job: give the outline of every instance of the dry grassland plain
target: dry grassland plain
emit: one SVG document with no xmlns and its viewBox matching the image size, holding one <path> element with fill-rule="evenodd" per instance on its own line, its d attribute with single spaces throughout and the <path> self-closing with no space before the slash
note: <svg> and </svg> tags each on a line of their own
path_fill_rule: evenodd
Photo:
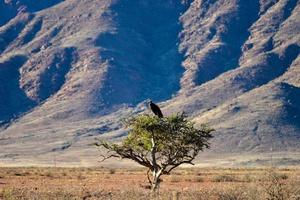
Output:
<svg viewBox="0 0 300 200">
<path fill-rule="evenodd" d="M 146 169 L 138 168 L 134 169 L 100 168 L 38 168 L 34 167 L 18 168 L 0 168 L 0 199 L 117 199 L 164 199 L 177 200 L 181 199 L 194 200 L 210 199 L 223 200 L 258 200 L 262 199 L 283 200 L 300 200 L 300 168 L 228 168 L 224 169 L 218 168 L 179 168 L 169 175 L 163 176 L 160 188 L 158 194 L 151 194 L 146 177 Z"/>
</svg>

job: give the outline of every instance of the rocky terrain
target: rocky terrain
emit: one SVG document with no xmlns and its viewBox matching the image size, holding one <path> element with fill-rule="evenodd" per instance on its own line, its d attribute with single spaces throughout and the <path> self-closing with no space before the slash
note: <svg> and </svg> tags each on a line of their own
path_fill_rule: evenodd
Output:
<svg viewBox="0 0 300 200">
<path fill-rule="evenodd" d="M 216 129 L 209 154 L 219 158 L 225 155 L 262 155 L 265 159 L 269 154 L 284 155 L 292 155 L 289 161 L 294 162 L 294 156 L 300 153 L 300 2 L 296 0 L 158 0 L 42 0 L 37 3 L 29 0 L 1 0 L 0 6 L 0 164 L 32 164 L 47 165 L 55 160 L 68 164 L 81 165 L 96 164 L 98 151 L 90 145 L 96 136 L 117 141 L 127 134 L 120 123 L 123 118 L 137 113 L 150 112 L 144 104 L 148 98 L 158 103 L 166 115 L 184 111 L 198 124 L 207 123 Z"/>
</svg>

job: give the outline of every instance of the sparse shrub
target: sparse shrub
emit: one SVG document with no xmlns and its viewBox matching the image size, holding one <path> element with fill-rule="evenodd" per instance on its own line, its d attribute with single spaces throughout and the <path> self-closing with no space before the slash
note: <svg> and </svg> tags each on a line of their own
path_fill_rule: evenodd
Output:
<svg viewBox="0 0 300 200">
<path fill-rule="evenodd" d="M 54 195 L 49 194 L 51 195 L 49 195 L 49 199 L 57 199 L 70 200 L 74 199 L 74 196 L 70 193 L 63 191 L 57 191 L 59 192 L 55 192 Z"/>
<path fill-rule="evenodd" d="M 67 176 L 67 174 L 68 173 L 64 172 L 63 171 L 62 176 Z"/>
<path fill-rule="evenodd" d="M 247 199 L 246 194 L 244 191 L 246 189 L 242 188 L 232 188 L 224 190 L 218 192 L 217 195 L 217 199 L 220 200 L 243 200 Z"/>
<path fill-rule="evenodd" d="M 212 182 L 232 182 L 237 181 L 235 177 L 231 175 L 223 174 L 221 175 L 217 175 L 213 177 Z"/>
<path fill-rule="evenodd" d="M 82 180 L 86 178 L 87 177 L 83 176 L 80 172 L 77 176 L 77 179 Z"/>
<path fill-rule="evenodd" d="M 207 189 L 200 190 L 202 189 L 195 191 L 186 191 L 178 192 L 178 200 L 205 200 L 216 199 L 216 195 L 211 191 L 213 190 Z M 167 199 L 166 197 L 165 199 Z"/>
<path fill-rule="evenodd" d="M 287 180 L 288 179 L 288 175 L 286 174 L 278 174 L 278 177 L 283 180 Z"/>
<path fill-rule="evenodd" d="M 248 174 L 244 175 L 244 177 L 242 179 L 242 181 L 247 182 L 251 182 L 252 180 L 251 176 Z"/>
<path fill-rule="evenodd" d="M 204 179 L 202 177 L 198 176 L 194 177 L 193 176 L 193 181 L 196 182 L 204 182 Z"/>
<path fill-rule="evenodd" d="M 109 179 L 112 178 L 108 175 L 105 175 L 104 177 L 105 179 Z"/>
<path fill-rule="evenodd" d="M 49 171 L 46 173 L 45 174 L 46 177 L 50 177 L 50 178 L 54 177 L 53 173 L 52 173 Z"/>
<path fill-rule="evenodd" d="M 116 172 L 116 170 L 114 169 L 109 169 L 109 174 L 115 174 Z"/>
<path fill-rule="evenodd" d="M 180 182 L 182 180 L 179 176 L 173 175 L 171 175 L 169 179 L 170 182 Z"/>
<path fill-rule="evenodd" d="M 265 176 L 265 181 L 262 182 L 262 187 L 266 195 L 266 199 L 269 200 L 284 200 L 289 199 L 290 194 L 291 196 L 289 189 L 288 191 L 287 184 L 283 182 L 288 178 L 287 175 L 277 173 L 272 169 L 268 171 Z"/>
<path fill-rule="evenodd" d="M 202 177 L 198 176 L 191 176 L 189 177 L 184 179 L 185 181 L 196 182 L 203 182 L 204 181 Z"/>
<path fill-rule="evenodd" d="M 263 196 L 262 194 L 261 187 L 260 189 L 257 185 L 257 183 L 250 183 L 252 184 L 248 184 L 244 191 L 247 198 L 245 199 L 250 200 L 263 200 Z"/>
<path fill-rule="evenodd" d="M 8 200 L 13 200 L 14 199 L 13 196 L 13 190 L 12 189 L 8 189 L 4 188 L 0 194 L 0 197 L 4 197 L 2 198 Z"/>
<path fill-rule="evenodd" d="M 76 199 L 74 198 L 75 196 L 74 195 L 68 192 L 60 190 L 61 191 L 49 191 L 44 193 L 44 192 L 41 193 L 36 190 L 37 189 L 31 188 L 6 188 L 8 189 L 3 189 L 2 194 L 0 192 L 0 199 L 10 200 L 37 199 L 52 199 L 63 200 L 67 200 Z"/>
<path fill-rule="evenodd" d="M 177 171 L 179 170 L 172 172 L 172 174 L 177 175 L 183 175 L 183 172 L 181 171 Z"/>
<path fill-rule="evenodd" d="M 26 176 L 26 173 L 20 172 L 15 172 L 14 175 L 17 176 Z"/>
</svg>

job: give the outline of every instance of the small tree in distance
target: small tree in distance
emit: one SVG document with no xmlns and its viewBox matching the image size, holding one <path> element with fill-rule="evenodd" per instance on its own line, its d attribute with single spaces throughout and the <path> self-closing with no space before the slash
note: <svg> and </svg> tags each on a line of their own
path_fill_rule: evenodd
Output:
<svg viewBox="0 0 300 200">
<path fill-rule="evenodd" d="M 193 161 L 200 151 L 202 151 L 206 148 L 209 148 L 209 144 L 208 140 L 212 137 L 211 133 L 213 130 L 202 124 L 199 129 L 195 128 L 194 123 L 188 120 L 186 114 L 178 114 L 163 118 L 144 114 L 133 117 L 125 121 L 125 123 L 130 129 L 127 138 L 124 139 L 121 144 L 116 144 L 101 140 L 96 143 L 96 146 L 103 147 L 108 150 L 107 155 L 103 156 L 103 161 L 109 158 L 114 157 L 129 159 L 134 161 L 148 169 L 148 180 L 151 185 L 152 191 L 156 191 L 159 186 L 161 175 L 168 174 L 177 167 L 183 164 L 193 164 Z M 152 173 L 152 178 L 149 175 L 150 170 Z"/>
</svg>

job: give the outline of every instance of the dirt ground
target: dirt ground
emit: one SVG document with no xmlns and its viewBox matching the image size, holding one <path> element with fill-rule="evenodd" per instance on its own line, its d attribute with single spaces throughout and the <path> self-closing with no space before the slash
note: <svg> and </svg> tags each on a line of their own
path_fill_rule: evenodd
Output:
<svg viewBox="0 0 300 200">
<path fill-rule="evenodd" d="M 0 199 L 154 199 L 225 199 L 266 199 L 270 196 L 276 196 L 286 199 L 300 199 L 300 169 L 294 168 L 277 169 L 273 168 L 231 169 L 203 168 L 197 168 L 179 169 L 168 175 L 163 176 L 159 194 L 154 197 L 150 190 L 146 175 L 146 169 L 120 169 L 98 168 L 33 168 L 0 168 Z"/>
</svg>

